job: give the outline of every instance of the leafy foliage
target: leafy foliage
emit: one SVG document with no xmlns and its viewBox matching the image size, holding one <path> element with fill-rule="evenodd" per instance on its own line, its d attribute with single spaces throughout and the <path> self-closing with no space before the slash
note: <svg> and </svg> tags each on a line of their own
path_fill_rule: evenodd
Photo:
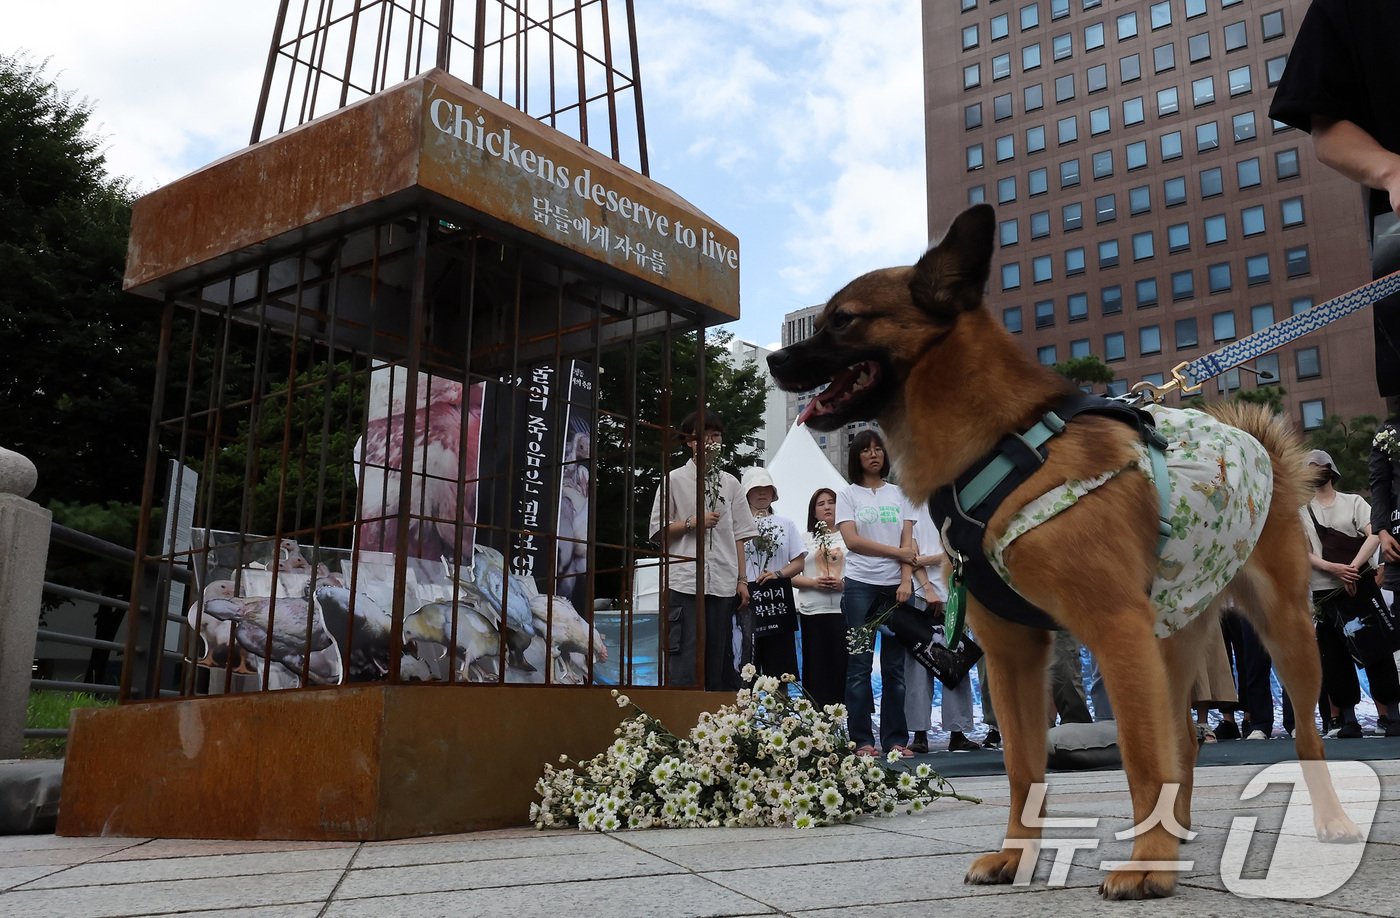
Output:
<svg viewBox="0 0 1400 918">
<path fill-rule="evenodd" d="M 1115 374 L 1098 356 L 1092 354 L 1059 362 L 1052 366 L 1054 370 L 1072 381 L 1081 385 L 1098 383 L 1105 384 L 1112 382 Z"/>
</svg>

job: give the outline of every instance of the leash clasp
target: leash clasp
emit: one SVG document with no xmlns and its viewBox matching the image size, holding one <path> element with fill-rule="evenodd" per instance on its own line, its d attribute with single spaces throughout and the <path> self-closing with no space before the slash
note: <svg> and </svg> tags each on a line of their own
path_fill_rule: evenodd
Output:
<svg viewBox="0 0 1400 918">
<path fill-rule="evenodd" d="M 1201 391 L 1201 383 L 1190 383 L 1184 371 L 1189 365 L 1189 361 L 1183 361 L 1170 370 L 1172 378 L 1160 385 L 1142 381 L 1135 384 L 1130 388 L 1131 392 L 1143 395 L 1155 402 L 1161 402 L 1166 395 L 1174 391 L 1182 395 L 1193 395 Z"/>
</svg>

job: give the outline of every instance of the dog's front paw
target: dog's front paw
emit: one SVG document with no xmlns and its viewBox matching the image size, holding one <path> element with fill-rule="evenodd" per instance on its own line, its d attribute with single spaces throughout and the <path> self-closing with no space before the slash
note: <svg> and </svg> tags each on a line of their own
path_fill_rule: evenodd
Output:
<svg viewBox="0 0 1400 918">
<path fill-rule="evenodd" d="M 1316 836 L 1319 841 L 1326 843 L 1350 844 L 1364 841 L 1363 833 L 1345 813 L 1337 813 L 1330 816 L 1317 812 L 1314 819 Z"/>
<path fill-rule="evenodd" d="M 1127 869 L 1113 870 L 1100 885 L 1099 893 L 1107 900 L 1132 900 L 1167 897 L 1173 894 L 1177 874 L 1172 871 L 1147 871 Z"/>
<path fill-rule="evenodd" d="M 1013 882 L 1019 867 L 1023 850 L 1014 849 L 989 853 L 978 857 L 965 875 L 964 882 L 970 885 L 988 885 L 1009 884 Z"/>
</svg>

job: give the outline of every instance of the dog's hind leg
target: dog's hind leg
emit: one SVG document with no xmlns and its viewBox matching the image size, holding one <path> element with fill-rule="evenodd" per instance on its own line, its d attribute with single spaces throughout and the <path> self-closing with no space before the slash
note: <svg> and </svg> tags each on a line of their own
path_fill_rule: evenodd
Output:
<svg viewBox="0 0 1400 918">
<path fill-rule="evenodd" d="M 1195 726 L 1191 718 L 1192 690 L 1198 674 L 1208 656 L 1206 652 L 1209 640 L 1221 640 L 1218 613 L 1213 609 L 1198 616 L 1182 629 L 1160 643 L 1167 674 L 1168 692 L 1175 718 L 1182 728 L 1177 734 L 1177 758 L 1180 777 L 1174 808 L 1174 818 L 1179 827 L 1190 830 L 1191 825 L 1191 804 L 1194 781 L 1194 771 L 1200 749 Z"/>
<path fill-rule="evenodd" d="M 1183 704 L 1177 703 L 1178 691 L 1169 689 L 1164 654 L 1152 627 L 1156 612 L 1145 594 L 1126 593 L 1083 598 L 1087 602 L 1097 602 L 1101 611 L 1082 635 L 1098 661 L 1108 689 L 1118 728 L 1118 742 L 1133 804 L 1135 839 L 1130 863 L 1112 871 L 1103 881 L 1099 891 L 1107 899 L 1142 899 L 1172 895 L 1177 875 L 1173 868 L 1177 858 L 1179 839 L 1171 824 L 1176 804 L 1168 798 L 1178 792 L 1182 776 L 1180 745 L 1185 727 Z M 1171 809 L 1164 814 L 1158 807 L 1170 803 Z"/>
<path fill-rule="evenodd" d="M 987 658 L 987 671 L 999 727 L 1003 735 L 1005 762 L 1010 789 L 1010 812 L 1003 849 L 977 857 L 964 878 L 967 884 L 1001 884 L 1015 881 L 1024 857 L 1029 859 L 1023 880 L 1030 877 L 1037 854 L 1036 847 L 1041 834 L 1040 819 L 1044 816 L 1043 793 L 1036 812 L 1025 813 L 1035 785 L 1044 783 L 1046 763 L 1046 721 L 1047 701 L 1046 679 L 1051 633 L 1008 622 L 986 611 L 980 604 L 969 598 L 968 621 Z"/>
<path fill-rule="evenodd" d="M 1247 566 L 1229 587 L 1243 613 L 1256 630 L 1295 708 L 1295 748 L 1314 809 L 1314 826 L 1320 841 L 1352 842 L 1362 840 L 1361 832 L 1343 810 L 1325 763 L 1324 745 L 1316 727 L 1315 710 L 1321 684 L 1321 665 L 1307 592 L 1308 564 L 1301 533 L 1290 530 L 1271 517 Z M 1285 521 L 1296 525 L 1296 519 Z"/>
</svg>

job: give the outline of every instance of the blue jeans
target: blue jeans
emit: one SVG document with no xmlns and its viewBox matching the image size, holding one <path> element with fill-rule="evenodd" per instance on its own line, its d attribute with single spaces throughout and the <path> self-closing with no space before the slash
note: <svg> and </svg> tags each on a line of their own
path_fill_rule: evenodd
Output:
<svg viewBox="0 0 1400 918">
<path fill-rule="evenodd" d="M 887 751 L 894 745 L 907 745 L 909 737 L 904 711 L 905 684 L 904 679 L 905 651 L 898 641 L 881 633 L 877 640 L 881 660 L 882 688 L 880 715 L 882 748 Z M 873 651 L 860 654 L 850 653 L 847 664 L 845 702 L 848 712 L 848 733 L 858 747 L 874 744 L 873 722 L 874 702 L 871 679 L 872 673 Z M 867 612 L 877 597 L 894 602 L 897 587 L 870 584 L 846 578 L 841 604 L 847 629 L 858 628 L 865 623 Z"/>
</svg>

